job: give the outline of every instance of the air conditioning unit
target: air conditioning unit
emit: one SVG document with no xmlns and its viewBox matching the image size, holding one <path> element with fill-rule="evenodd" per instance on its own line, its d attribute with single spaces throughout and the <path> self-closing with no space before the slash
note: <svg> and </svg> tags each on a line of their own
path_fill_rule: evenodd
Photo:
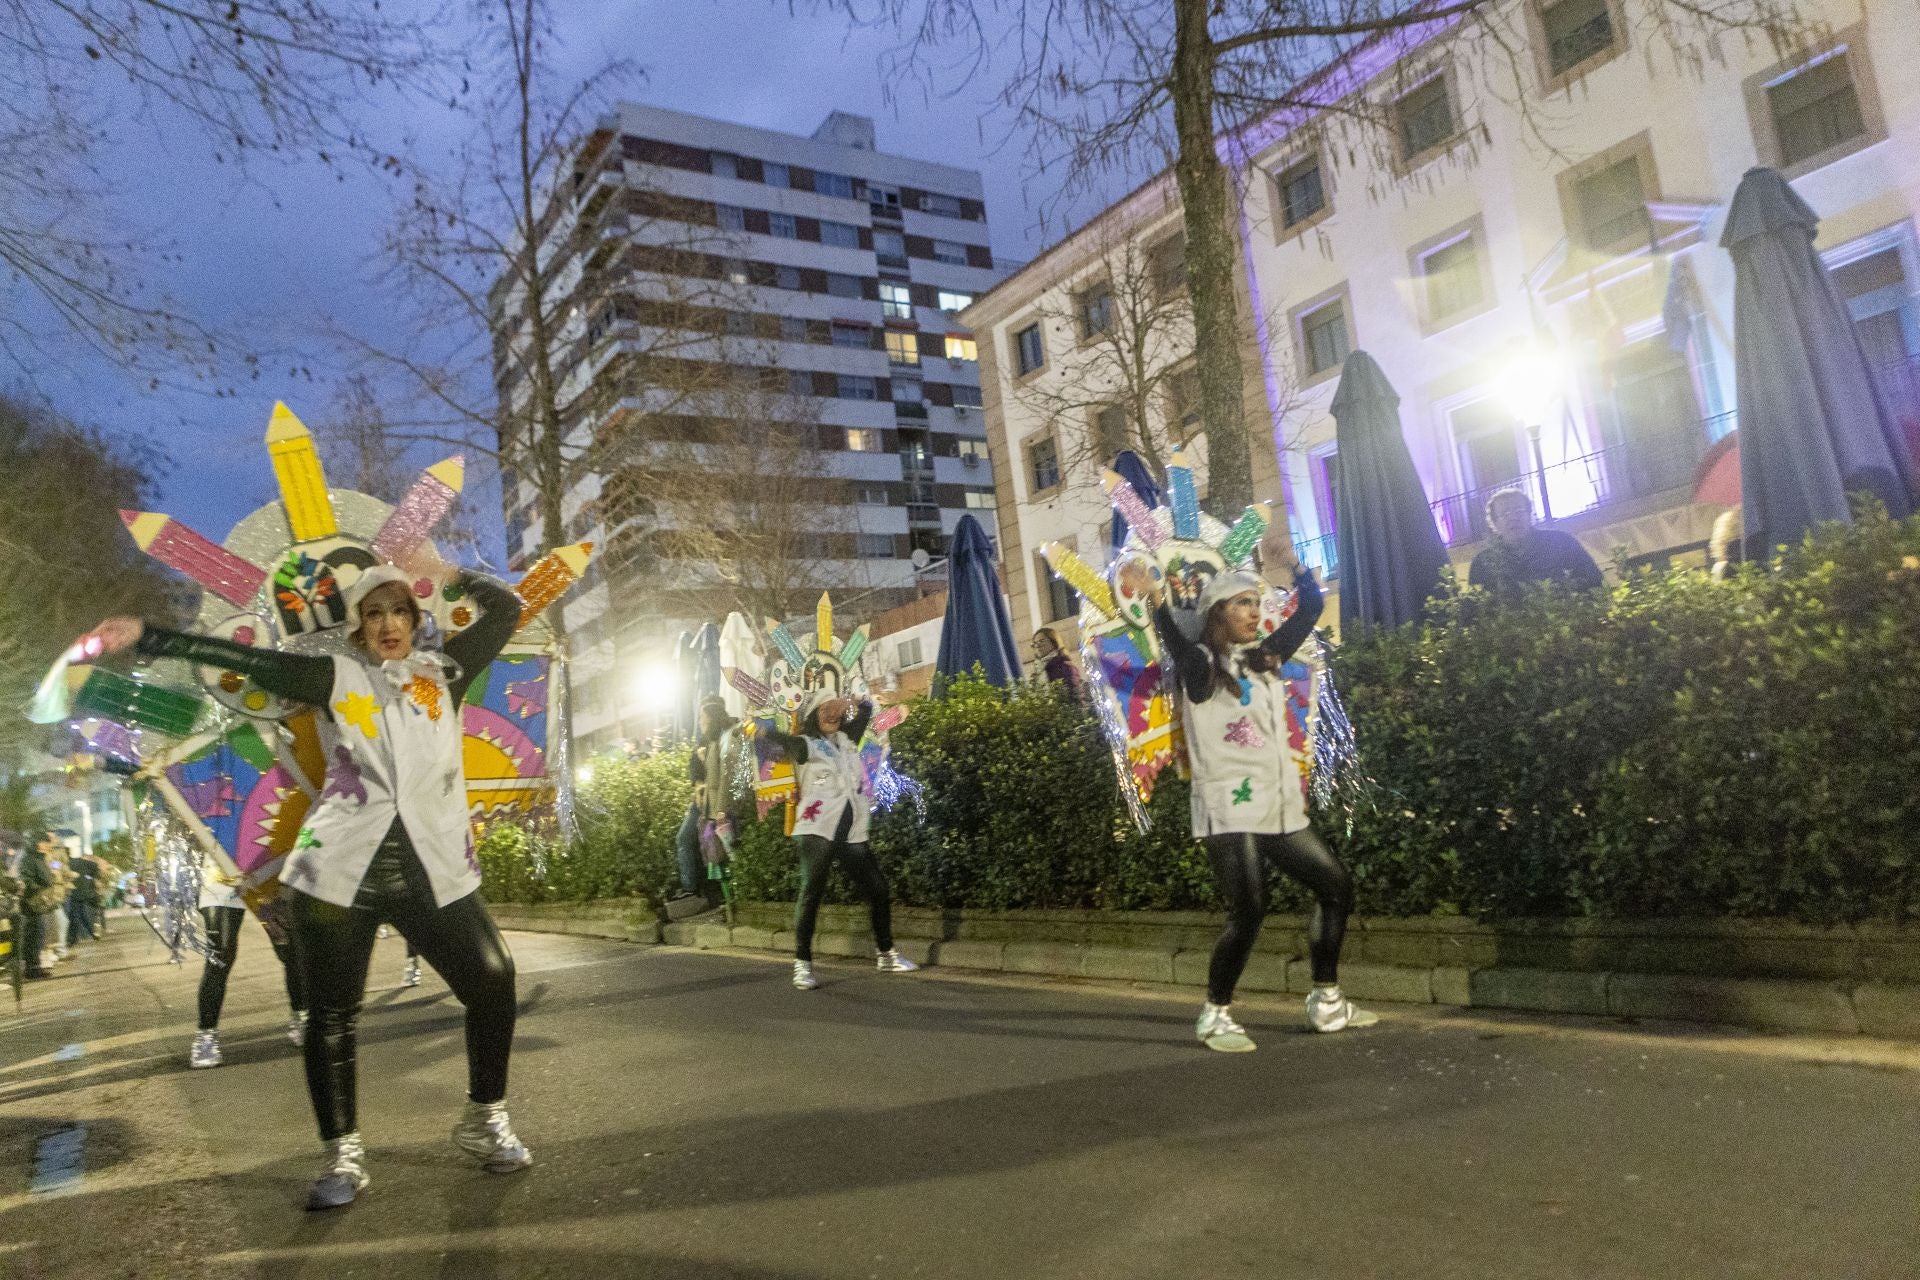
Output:
<svg viewBox="0 0 1920 1280">
<path fill-rule="evenodd" d="M 978 454 L 965 454 L 961 456 L 962 463 L 968 468 L 976 468 L 980 465 L 981 459 Z"/>
<path fill-rule="evenodd" d="M 971 407 L 964 405 L 955 405 L 953 407 L 956 418 L 964 419 L 970 415 Z"/>
</svg>

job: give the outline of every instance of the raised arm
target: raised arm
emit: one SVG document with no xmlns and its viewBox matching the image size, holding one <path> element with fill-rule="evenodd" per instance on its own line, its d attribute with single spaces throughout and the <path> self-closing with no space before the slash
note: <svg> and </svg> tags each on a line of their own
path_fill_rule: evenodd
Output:
<svg viewBox="0 0 1920 1280">
<path fill-rule="evenodd" d="M 755 724 L 757 733 L 765 736 L 781 748 L 791 762 L 797 766 L 807 762 L 809 755 L 807 741 L 804 736 L 789 733 L 777 728 L 769 720 L 756 720 Z"/>
<path fill-rule="evenodd" d="M 1216 670 L 1204 646 L 1188 639 L 1178 626 L 1168 605 L 1162 603 L 1156 607 L 1153 615 L 1156 628 L 1165 651 L 1172 660 L 1183 691 L 1191 702 L 1202 702 L 1212 695 Z"/>
<path fill-rule="evenodd" d="M 518 596 L 502 583 L 483 575 L 469 572 L 461 574 L 457 580 L 463 588 L 469 605 L 478 609 L 479 617 L 466 629 L 445 641 L 444 652 L 460 665 L 460 676 L 450 687 L 455 703 L 462 701 L 470 685 L 480 672 L 495 659 L 518 628 L 522 607 Z"/>
<path fill-rule="evenodd" d="M 862 698 L 853 715 L 843 724 L 842 729 L 850 741 L 858 745 L 864 737 L 875 713 L 874 703 L 870 699 Z"/>
<path fill-rule="evenodd" d="M 1323 612 L 1324 600 L 1311 569 L 1302 566 L 1297 568 L 1295 583 L 1298 601 L 1294 611 L 1277 629 L 1262 641 L 1261 648 L 1282 662 L 1291 658 L 1311 634 Z"/>
<path fill-rule="evenodd" d="M 324 707 L 331 694 L 334 674 L 332 660 L 326 656 L 294 654 L 256 648 L 226 640 L 147 625 L 142 627 L 133 648 L 143 657 L 177 659 L 233 671 L 252 679 L 262 688 L 285 699 L 310 706 Z"/>
</svg>

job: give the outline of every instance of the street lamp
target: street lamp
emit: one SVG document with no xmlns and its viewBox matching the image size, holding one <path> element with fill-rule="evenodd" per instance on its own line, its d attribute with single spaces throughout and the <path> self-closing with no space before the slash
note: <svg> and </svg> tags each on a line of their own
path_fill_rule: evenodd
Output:
<svg viewBox="0 0 1920 1280">
<path fill-rule="evenodd" d="M 1536 337 L 1516 343 L 1495 380 L 1496 391 L 1503 403 L 1526 428 L 1536 469 L 1543 519 L 1553 519 L 1541 442 L 1542 426 L 1564 384 L 1565 369 L 1559 350 L 1550 340 Z"/>
<path fill-rule="evenodd" d="M 657 742 L 661 718 L 670 718 L 675 700 L 679 692 L 680 678 L 676 665 L 666 661 L 656 660 L 642 667 L 633 678 L 632 691 L 639 707 L 653 718 L 653 731 Z"/>
</svg>

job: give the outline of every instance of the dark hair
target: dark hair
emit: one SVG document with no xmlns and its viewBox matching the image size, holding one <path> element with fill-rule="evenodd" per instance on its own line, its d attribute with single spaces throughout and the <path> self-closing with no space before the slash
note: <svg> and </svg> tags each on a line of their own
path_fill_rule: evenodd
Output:
<svg viewBox="0 0 1920 1280">
<path fill-rule="evenodd" d="M 367 598 L 388 587 L 400 588 L 411 619 L 412 631 L 418 633 L 422 625 L 423 612 L 412 591 L 407 589 L 403 583 L 395 582 L 388 582 L 372 588 L 361 602 L 363 608 Z M 348 635 L 349 641 L 356 646 L 364 649 L 368 647 L 364 636 L 364 619 Z"/>
<path fill-rule="evenodd" d="M 1222 681 L 1232 685 L 1235 679 L 1229 668 L 1228 659 L 1232 646 L 1214 641 L 1215 632 L 1223 623 L 1222 611 L 1233 597 L 1214 603 L 1203 621 L 1201 632 L 1201 643 L 1208 651 L 1214 670 Z M 1283 664 L 1280 658 L 1256 644 L 1241 659 L 1248 670 L 1258 673 L 1268 673 L 1276 670 Z"/>
<path fill-rule="evenodd" d="M 698 716 L 711 715 L 716 731 L 723 732 L 734 724 L 735 720 L 728 711 L 723 699 L 716 697 L 708 697 L 701 702 L 698 709 Z"/>
</svg>

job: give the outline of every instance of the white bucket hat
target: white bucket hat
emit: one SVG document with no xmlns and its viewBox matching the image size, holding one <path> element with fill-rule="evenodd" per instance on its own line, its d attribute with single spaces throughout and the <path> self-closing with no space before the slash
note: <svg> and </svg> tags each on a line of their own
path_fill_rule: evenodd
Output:
<svg viewBox="0 0 1920 1280">
<path fill-rule="evenodd" d="M 390 584 L 401 585 L 406 591 L 410 600 L 414 596 L 411 576 L 392 564 L 379 564 L 364 571 L 344 593 L 347 622 L 350 630 L 358 630 L 362 624 L 360 613 L 362 602 L 376 588 Z"/>
<path fill-rule="evenodd" d="M 1245 592 L 1264 593 L 1267 584 L 1258 575 L 1248 571 L 1241 570 L 1217 573 L 1207 583 L 1201 593 L 1197 608 L 1197 615 L 1203 625 L 1206 618 L 1214 606 Z"/>
</svg>

